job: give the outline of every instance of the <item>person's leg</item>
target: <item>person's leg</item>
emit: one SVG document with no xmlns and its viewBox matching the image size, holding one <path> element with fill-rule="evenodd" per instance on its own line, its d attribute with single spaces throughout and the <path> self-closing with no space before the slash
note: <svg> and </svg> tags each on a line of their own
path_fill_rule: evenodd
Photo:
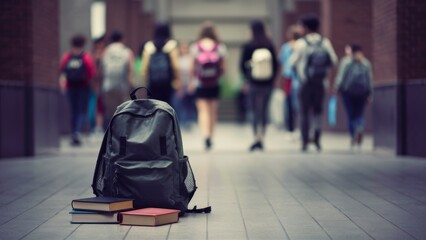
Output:
<svg viewBox="0 0 426 240">
<path fill-rule="evenodd" d="M 299 121 L 299 104 L 298 89 L 296 84 L 293 84 L 293 87 L 291 91 L 291 100 L 292 106 L 291 104 L 292 113 L 293 131 L 293 139 L 294 139 L 296 132 L 295 132 L 298 127 L 298 125 L 300 125 L 298 121 Z"/>
<path fill-rule="evenodd" d="M 96 118 L 96 130 L 99 134 L 100 133 L 104 132 L 105 129 L 104 125 L 104 117 L 105 109 L 101 94 L 99 94 L 97 98 L 97 104 L 96 109 L 97 107 Z"/>
<path fill-rule="evenodd" d="M 262 136 L 262 125 L 261 127 L 262 119 L 262 108 L 262 101 L 260 93 L 260 90 L 256 87 L 250 86 L 248 97 L 249 105 L 251 113 L 252 126 L 254 138 L 255 138 L 255 142 L 250 146 L 249 151 L 253 151 L 257 149 L 261 149 L 262 145 L 261 146 Z"/>
<path fill-rule="evenodd" d="M 68 89 L 67 91 L 67 95 L 69 103 L 70 111 L 70 122 L 71 128 L 72 142 L 70 143 L 77 145 L 79 144 L 78 140 L 76 139 L 77 135 L 77 131 L 78 113 L 78 99 L 77 90 L 73 89 Z"/>
<path fill-rule="evenodd" d="M 206 99 L 200 98 L 196 100 L 196 104 L 198 112 L 198 122 L 202 136 L 205 138 L 206 142 L 206 149 L 210 148 L 210 142 L 211 144 L 209 137 L 210 120 L 209 107 L 208 100 Z"/>
<path fill-rule="evenodd" d="M 84 88 L 82 89 L 78 89 L 76 92 L 77 99 L 76 102 L 76 111 L 77 117 L 76 115 L 75 132 L 75 138 L 79 140 L 80 140 L 80 135 L 82 131 L 83 127 L 86 122 L 86 115 L 88 111 L 89 102 L 90 98 L 90 89 L 88 88 Z"/>
<path fill-rule="evenodd" d="M 299 94 L 299 107 L 301 127 L 302 147 L 302 151 L 306 151 L 309 140 L 309 98 L 309 94 L 308 90 L 309 90 L 306 86 L 302 86 L 300 89 Z"/>
<path fill-rule="evenodd" d="M 325 91 L 323 86 L 322 85 L 313 89 L 312 88 L 313 99 L 312 97 L 313 115 L 312 122 L 312 126 L 314 130 L 314 142 L 317 148 L 317 150 L 321 150 L 321 146 L 320 142 L 321 136 L 322 116 L 323 103 L 324 99 Z"/>
<path fill-rule="evenodd" d="M 102 97 L 104 102 L 104 107 L 105 112 L 104 117 L 105 128 L 107 127 L 110 121 L 111 121 L 114 114 L 118 105 L 121 104 L 122 99 L 121 94 L 122 94 L 120 90 L 113 89 L 113 90 L 108 91 L 103 93 Z"/>
<path fill-rule="evenodd" d="M 92 90 L 90 90 L 88 108 L 87 114 L 87 118 L 89 125 L 89 130 L 90 132 L 94 132 L 96 125 L 96 112 L 97 96 L 96 92 Z"/>
<path fill-rule="evenodd" d="M 287 116 L 286 114 L 287 125 L 287 129 L 289 132 L 293 132 L 294 130 L 294 117 L 293 100 L 291 94 L 290 96 L 286 96 L 286 106 L 287 112 L 286 110 Z"/>
<path fill-rule="evenodd" d="M 218 100 L 216 99 L 210 99 L 208 102 L 210 119 L 209 124 L 209 134 L 210 138 L 213 137 L 214 130 L 217 122 L 217 116 L 218 104 Z"/>
<path fill-rule="evenodd" d="M 267 87 L 262 89 L 260 98 L 261 104 L 261 109 L 259 109 L 261 113 L 261 130 L 260 135 L 261 133 L 261 137 L 260 141 L 262 142 L 264 138 L 266 132 L 266 128 L 268 121 L 268 109 L 272 93 L 272 87 Z"/>
<path fill-rule="evenodd" d="M 363 116 L 366 103 L 366 99 L 364 98 L 357 98 L 353 99 L 353 124 L 355 139 L 354 139 L 356 143 L 361 144 L 363 135 L 364 127 L 364 118 Z"/>
<path fill-rule="evenodd" d="M 354 107 L 350 97 L 345 95 L 342 95 L 342 99 L 344 104 L 347 115 L 348 130 L 351 137 L 351 139 L 353 139 L 355 134 L 354 117 Z"/>
</svg>

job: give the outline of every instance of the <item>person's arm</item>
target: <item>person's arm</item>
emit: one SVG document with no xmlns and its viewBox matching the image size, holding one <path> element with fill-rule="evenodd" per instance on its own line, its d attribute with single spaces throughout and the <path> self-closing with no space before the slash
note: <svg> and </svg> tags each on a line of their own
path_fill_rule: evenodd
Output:
<svg viewBox="0 0 426 240">
<path fill-rule="evenodd" d="M 273 48 L 272 46 L 270 50 L 272 54 L 273 72 L 273 76 L 274 86 L 279 87 L 279 77 L 280 75 L 278 74 L 280 69 L 279 64 L 279 62 L 277 58 L 276 52 L 274 46 Z"/>
<path fill-rule="evenodd" d="M 92 81 L 96 74 L 96 68 L 94 60 L 91 54 L 89 53 L 85 53 L 84 58 L 84 64 L 86 65 L 87 69 L 87 77 L 88 81 Z"/>
<path fill-rule="evenodd" d="M 173 74 L 173 78 L 172 85 L 179 95 L 182 93 L 182 85 L 183 87 L 182 81 L 180 77 L 179 66 L 179 52 L 177 47 L 175 47 L 170 53 L 171 66 L 172 68 Z"/>
<path fill-rule="evenodd" d="M 190 77 L 188 85 L 188 89 L 187 89 L 189 93 L 193 93 L 195 89 L 196 75 L 197 66 L 196 59 L 196 55 L 198 54 L 198 50 L 195 42 L 190 47 L 190 54 L 192 58 L 192 63 L 190 69 Z"/>
<path fill-rule="evenodd" d="M 365 59 L 367 67 L 368 67 L 369 74 L 370 92 L 370 98 L 371 98 L 374 92 L 374 86 L 373 75 L 371 63 L 370 64 L 369 60 Z"/>
<path fill-rule="evenodd" d="M 248 81 L 248 61 L 250 60 L 249 51 L 248 47 L 249 48 L 248 44 L 245 44 L 242 48 L 242 52 L 240 60 L 240 71 L 242 74 L 246 82 Z"/>
<path fill-rule="evenodd" d="M 129 49 L 129 54 L 128 71 L 128 82 L 130 87 L 132 88 L 136 86 L 136 84 L 134 78 L 134 56 L 133 52 Z"/>
<path fill-rule="evenodd" d="M 325 48 L 328 52 L 333 66 L 337 65 L 338 61 L 338 58 L 331 43 L 328 39 L 324 39 L 324 46 Z"/>
<path fill-rule="evenodd" d="M 338 91 L 340 88 L 343 81 L 344 76 L 346 73 L 348 64 L 352 61 L 351 60 L 349 57 L 344 57 L 340 62 L 337 74 L 335 79 L 334 86 L 334 91 Z"/>
<path fill-rule="evenodd" d="M 303 47 L 299 40 L 295 43 L 293 51 L 287 62 L 288 62 L 288 64 L 291 69 L 295 69 L 297 65 L 301 59 L 302 53 L 302 47 Z"/>
<path fill-rule="evenodd" d="M 223 75 L 226 71 L 227 70 L 226 67 L 226 62 L 227 50 L 226 45 L 225 45 L 222 43 L 220 43 L 218 48 L 219 54 L 222 59 L 220 65 L 221 63 L 220 69 L 221 67 L 221 75 Z"/>
<path fill-rule="evenodd" d="M 62 93 L 64 93 L 66 89 L 66 77 L 64 72 L 65 66 L 69 58 L 69 54 L 66 54 L 62 56 L 60 63 L 60 67 L 59 72 L 60 70 L 59 82 L 59 86 Z"/>
<path fill-rule="evenodd" d="M 153 52 L 154 50 L 155 52 L 155 48 L 152 42 L 147 42 L 144 48 L 144 50 L 142 56 L 141 75 L 141 82 L 142 86 L 148 86 L 148 68 L 150 61 L 150 57 Z"/>
</svg>

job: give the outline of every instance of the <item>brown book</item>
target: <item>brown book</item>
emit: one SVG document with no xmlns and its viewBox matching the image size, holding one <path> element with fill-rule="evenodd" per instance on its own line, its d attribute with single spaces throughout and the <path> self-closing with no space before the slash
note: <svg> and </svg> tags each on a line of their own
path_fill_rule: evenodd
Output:
<svg viewBox="0 0 426 240">
<path fill-rule="evenodd" d="M 179 210 L 170 209 L 154 208 L 146 208 L 140 209 L 130 211 L 122 212 L 119 215 L 120 224 L 127 225 L 153 226 L 168 224 L 178 222 L 179 218 Z"/>
<path fill-rule="evenodd" d="M 97 211 L 112 212 L 116 211 L 133 209 L 133 201 L 132 199 L 128 199 L 109 197 L 94 197 L 90 198 L 86 198 L 73 200 L 71 205 L 74 210 L 82 210 Z"/>
</svg>

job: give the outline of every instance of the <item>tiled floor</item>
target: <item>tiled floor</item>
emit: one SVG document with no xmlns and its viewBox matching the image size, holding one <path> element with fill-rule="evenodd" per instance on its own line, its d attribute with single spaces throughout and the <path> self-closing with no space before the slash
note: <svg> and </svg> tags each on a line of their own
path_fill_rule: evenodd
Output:
<svg viewBox="0 0 426 240">
<path fill-rule="evenodd" d="M 196 129 L 184 133 L 184 143 L 194 171 L 199 189 L 190 205 L 212 206 L 212 213 L 185 216 L 176 224 L 157 227 L 134 227 L 115 225 L 87 224 L 83 225 L 71 224 L 69 213 L 71 199 L 91 196 L 90 186 L 100 139 L 93 139 L 80 149 L 70 148 L 65 144 L 58 155 L 26 159 L 0 160 L 0 239 L 199 239 L 426 239 L 426 159 L 398 158 L 388 153 L 371 151 L 371 139 L 366 139 L 363 150 L 349 150 L 349 141 L 346 136 L 325 134 L 323 142 L 324 151 L 318 155 L 313 149 L 307 154 L 300 153 L 298 140 L 274 128 L 269 129 L 265 152 L 248 153 L 247 149 L 251 142 L 251 132 L 249 126 L 219 125 L 214 142 L 214 149 L 208 153 L 203 151 L 202 141 Z"/>
</svg>

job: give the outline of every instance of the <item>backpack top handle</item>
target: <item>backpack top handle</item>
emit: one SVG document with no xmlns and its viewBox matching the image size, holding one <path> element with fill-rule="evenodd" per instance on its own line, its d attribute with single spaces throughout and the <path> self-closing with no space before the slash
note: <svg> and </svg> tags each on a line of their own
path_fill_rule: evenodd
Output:
<svg viewBox="0 0 426 240">
<path fill-rule="evenodd" d="M 145 89 L 147 93 L 147 98 L 150 98 L 152 95 L 151 91 L 148 88 L 144 87 L 139 87 L 135 89 L 130 93 L 130 96 L 131 100 L 135 100 L 137 99 L 136 92 L 141 89 Z"/>
</svg>

